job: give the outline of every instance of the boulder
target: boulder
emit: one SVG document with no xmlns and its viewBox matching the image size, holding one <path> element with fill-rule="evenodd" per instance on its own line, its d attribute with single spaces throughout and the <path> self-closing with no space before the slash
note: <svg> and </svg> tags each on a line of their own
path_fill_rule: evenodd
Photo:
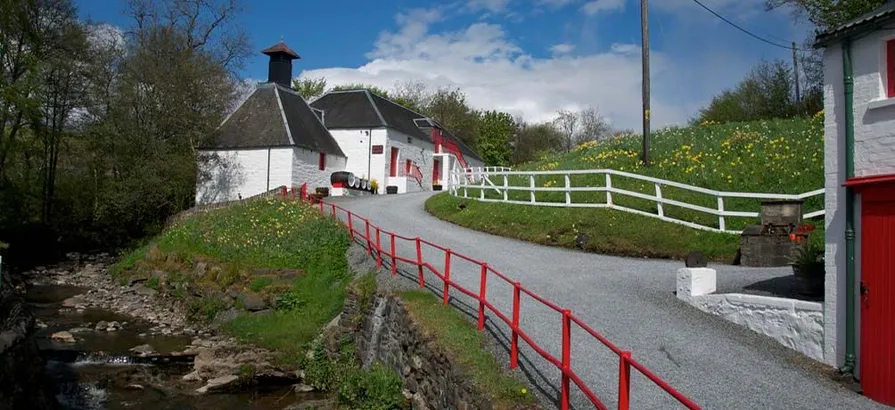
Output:
<svg viewBox="0 0 895 410">
<path fill-rule="evenodd" d="M 148 344 L 142 344 L 129 349 L 129 351 L 133 352 L 142 357 L 149 355 L 155 352 L 152 346 Z"/>
<path fill-rule="evenodd" d="M 67 343 L 73 343 L 76 341 L 74 337 L 70 332 L 66 331 L 61 331 L 52 334 L 51 339 L 55 341 Z"/>
<path fill-rule="evenodd" d="M 155 289 L 149 288 L 143 285 L 136 285 L 138 286 L 134 286 L 134 291 L 137 295 L 146 296 L 154 296 L 158 293 Z"/>
<path fill-rule="evenodd" d="M 263 310 L 267 308 L 267 302 L 259 295 L 253 292 L 247 292 L 243 293 L 240 293 L 237 297 L 246 309 L 253 312 Z"/>
<path fill-rule="evenodd" d="M 229 386 L 233 384 L 239 380 L 238 376 L 232 375 L 226 375 L 213 379 L 209 380 L 206 385 L 196 390 L 198 393 L 202 394 L 210 392 L 225 390 Z"/>
</svg>

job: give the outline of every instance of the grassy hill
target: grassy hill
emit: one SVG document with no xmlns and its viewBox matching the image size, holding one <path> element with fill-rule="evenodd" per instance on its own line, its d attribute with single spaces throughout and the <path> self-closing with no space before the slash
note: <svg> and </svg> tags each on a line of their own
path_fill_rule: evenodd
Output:
<svg viewBox="0 0 895 410">
<path fill-rule="evenodd" d="M 704 124 L 693 127 L 668 129 L 654 133 L 651 143 L 651 167 L 643 167 L 639 159 L 641 141 L 638 135 L 627 135 L 606 141 L 584 143 L 570 152 L 520 166 L 516 170 L 550 170 L 611 169 L 655 177 L 705 188 L 724 191 L 797 194 L 823 188 L 823 116 L 818 114 L 815 118 L 723 124 Z M 700 250 L 717 260 L 731 260 L 738 246 L 738 235 L 698 231 L 644 216 L 603 209 L 562 208 L 467 202 L 467 208 L 461 211 L 456 207 L 462 200 L 441 195 L 432 198 L 426 207 L 434 214 L 459 224 L 491 232 L 547 244 L 572 246 L 579 231 L 594 238 L 587 248 L 594 251 L 635 256 L 681 257 L 691 250 Z M 663 197 L 709 208 L 717 208 L 716 197 L 675 188 L 662 187 Z M 718 227 L 718 217 L 674 206 L 664 205 L 664 213 L 673 218 Z M 655 196 L 654 184 L 613 175 L 613 187 Z M 657 205 L 647 200 L 613 194 L 615 204 L 654 213 Z M 724 209 L 738 211 L 758 211 L 760 201 L 727 197 Z M 604 175 L 571 175 L 571 186 L 605 186 Z M 606 203 L 606 193 L 572 192 L 572 202 Z M 563 175 L 536 177 L 535 186 L 563 187 L 565 183 Z M 754 218 L 726 217 L 726 228 L 738 230 L 758 220 Z M 537 192 L 537 201 L 565 202 L 565 192 Z M 821 196 L 807 200 L 804 205 L 806 212 L 822 209 L 824 200 Z M 510 191 L 509 199 L 529 201 L 529 191 Z M 528 176 L 508 177 L 510 185 L 528 186 Z M 500 198 L 500 194 L 492 190 L 485 190 L 486 198 Z M 468 196 L 479 197 L 479 189 L 469 189 Z M 493 183 L 500 186 L 503 181 L 498 177 Z"/>
</svg>

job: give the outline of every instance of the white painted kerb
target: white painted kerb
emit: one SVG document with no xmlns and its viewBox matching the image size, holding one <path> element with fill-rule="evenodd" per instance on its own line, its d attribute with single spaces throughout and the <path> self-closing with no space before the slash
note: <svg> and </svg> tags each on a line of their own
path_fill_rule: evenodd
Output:
<svg viewBox="0 0 895 410">
<path fill-rule="evenodd" d="M 677 273 L 677 297 L 683 300 L 687 300 L 695 296 L 707 295 L 716 291 L 716 270 L 708 268 L 680 268 Z"/>
</svg>

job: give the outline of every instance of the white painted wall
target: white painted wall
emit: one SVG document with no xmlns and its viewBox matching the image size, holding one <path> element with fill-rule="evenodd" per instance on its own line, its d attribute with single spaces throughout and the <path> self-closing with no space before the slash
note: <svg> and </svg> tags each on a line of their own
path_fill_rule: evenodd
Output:
<svg viewBox="0 0 895 410">
<path fill-rule="evenodd" d="M 211 179 L 200 184 L 197 188 L 196 204 L 214 203 L 244 198 L 262 193 L 268 190 L 281 185 L 291 185 L 292 178 L 293 148 L 261 148 L 259 149 L 224 150 L 210 150 L 201 152 L 217 154 L 219 160 L 209 164 L 206 170 L 212 175 Z"/>
<path fill-rule="evenodd" d="M 308 183 L 308 192 L 314 192 L 316 187 L 331 187 L 331 182 L 330 177 L 333 172 L 345 170 L 346 165 L 346 158 L 329 154 L 326 155 L 325 170 L 319 170 L 319 153 L 296 147 L 293 151 L 292 179 L 291 186 L 299 186 L 304 183 Z"/>
<path fill-rule="evenodd" d="M 388 148 L 386 146 L 387 132 L 385 128 L 369 129 L 329 130 L 347 157 L 347 161 L 344 170 L 352 173 L 359 177 L 378 180 L 381 193 L 385 193 L 383 181 L 387 173 L 383 168 L 389 154 Z M 383 154 L 371 154 L 371 145 L 383 145 Z"/>
<path fill-rule="evenodd" d="M 845 180 L 845 128 L 844 93 L 842 51 L 841 44 L 833 44 L 824 51 L 825 170 L 826 244 L 826 271 L 824 317 L 825 335 L 824 362 L 838 367 L 844 363 L 845 333 L 845 272 L 846 268 L 845 251 L 845 189 L 841 187 Z M 895 37 L 895 30 L 883 30 L 854 41 L 851 46 L 854 83 L 855 173 L 856 177 L 895 173 L 895 99 L 885 99 L 885 79 L 882 74 L 885 62 L 884 41 Z M 860 215 L 859 210 L 860 198 L 856 198 L 856 216 Z M 856 241 L 856 255 L 860 255 L 859 241 Z M 857 280 L 860 280 L 860 266 L 856 266 Z M 856 311 L 859 315 L 858 297 L 855 297 Z M 856 229 L 856 236 L 860 238 L 860 230 Z M 856 348 L 861 345 L 856 339 Z M 861 329 L 858 321 L 856 328 Z"/>
<path fill-rule="evenodd" d="M 800 352 L 813 359 L 822 361 L 824 357 L 823 347 L 824 335 L 823 306 L 819 303 L 772 297 L 743 294 L 720 294 L 714 295 L 694 296 L 689 302 L 703 311 L 720 316 L 727 320 L 744 326 L 756 332 L 769 336 L 785 346 Z"/>
<path fill-rule="evenodd" d="M 393 129 L 388 129 L 388 145 L 385 150 L 387 154 L 385 158 L 384 169 L 387 173 L 390 165 L 390 151 L 393 146 L 399 148 L 398 165 L 398 175 L 401 175 L 405 169 L 406 160 L 411 160 L 419 167 L 423 176 L 422 181 L 422 187 L 414 178 L 389 178 L 389 185 L 399 185 L 399 192 L 402 192 L 401 186 L 405 186 L 404 192 L 408 192 L 431 191 L 432 187 L 433 164 L 434 144 L 416 138 L 412 138 L 401 132 Z"/>
</svg>

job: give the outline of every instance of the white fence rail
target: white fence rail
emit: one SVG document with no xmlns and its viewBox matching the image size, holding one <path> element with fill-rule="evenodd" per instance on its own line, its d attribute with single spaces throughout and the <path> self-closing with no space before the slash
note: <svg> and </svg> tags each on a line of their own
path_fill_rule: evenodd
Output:
<svg viewBox="0 0 895 410">
<path fill-rule="evenodd" d="M 759 200 L 803 200 L 824 194 L 824 188 L 800 194 L 751 193 L 718 191 L 662 179 L 609 169 L 554 171 L 491 171 L 487 169 L 496 167 L 479 167 L 462 170 L 471 179 L 456 177 L 457 184 L 453 185 L 450 190 L 452 195 L 469 198 L 468 189 L 479 189 L 478 201 L 499 202 L 517 204 L 560 207 L 606 208 L 644 215 L 702 230 L 739 234 L 739 230 L 728 230 L 726 217 L 759 218 L 759 211 L 738 211 L 725 209 L 725 198 L 741 198 Z M 662 187 L 670 187 L 715 197 L 717 206 L 711 207 L 693 204 L 663 197 Z M 663 205 L 678 207 L 717 217 L 717 227 L 670 217 L 666 214 Z M 655 194 L 649 194 L 613 187 L 613 176 L 654 184 Z M 646 200 L 655 203 L 656 213 L 623 206 L 613 202 L 613 194 Z M 605 186 L 572 186 L 572 175 L 605 175 Z M 572 192 L 606 192 L 606 198 L 604 203 L 574 202 Z M 565 201 L 537 201 L 537 192 L 564 192 Z M 537 186 L 535 177 L 554 177 L 550 180 L 563 176 L 564 186 Z M 530 193 L 528 201 L 509 199 L 509 191 L 521 191 Z M 527 177 L 528 183 L 524 185 L 510 185 L 510 177 Z M 825 210 L 821 209 L 805 213 L 802 218 L 806 219 L 825 215 Z M 485 191 L 497 191 L 501 198 L 486 198 Z"/>
</svg>

